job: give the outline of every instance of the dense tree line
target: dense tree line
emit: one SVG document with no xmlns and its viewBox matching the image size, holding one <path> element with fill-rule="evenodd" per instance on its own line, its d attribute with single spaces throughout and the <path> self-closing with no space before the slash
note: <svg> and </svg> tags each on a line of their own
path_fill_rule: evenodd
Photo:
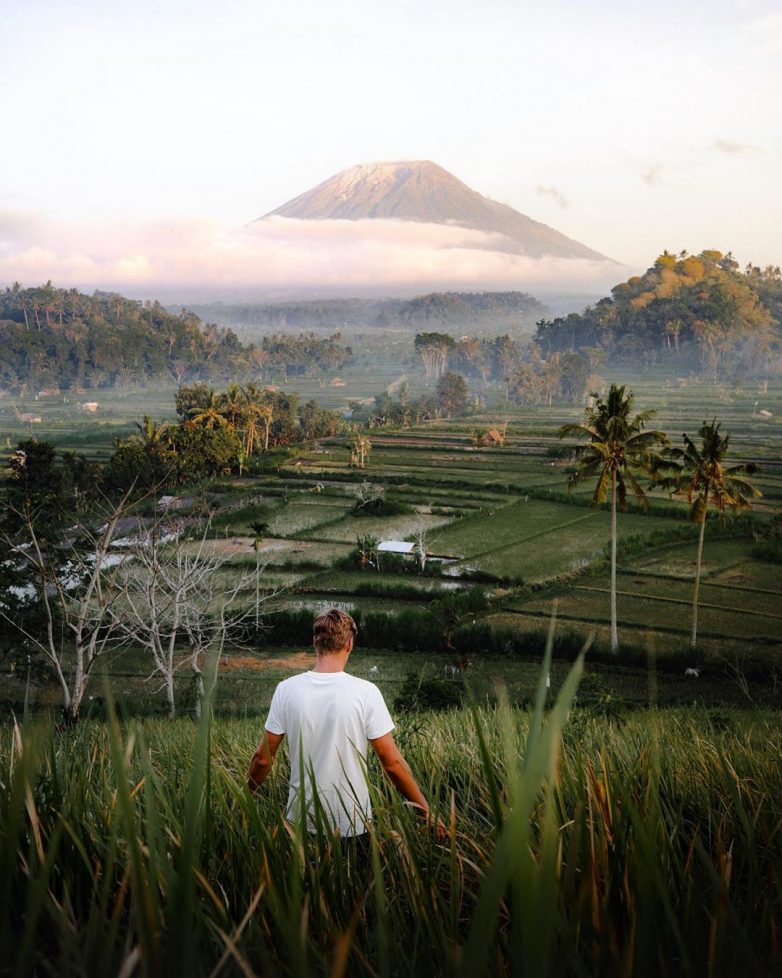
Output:
<svg viewBox="0 0 782 978">
<path fill-rule="evenodd" d="M 479 325 L 490 325 L 497 326 L 530 324 L 543 313 L 545 307 L 529 294 L 514 292 L 484 292 L 480 293 L 442 292 L 432 293 L 409 300 L 395 310 L 383 313 L 378 319 L 377 325 L 441 328 L 467 328 Z"/>
<path fill-rule="evenodd" d="M 450 368 L 464 375 L 479 377 L 485 382 L 492 380 L 504 380 L 520 360 L 520 351 L 514 340 L 507 334 L 490 338 L 465 336 L 456 342 L 448 333 L 436 332 L 417 333 L 414 340 L 414 350 L 421 358 L 427 377 L 439 378 Z"/>
<path fill-rule="evenodd" d="M 353 360 L 352 348 L 341 345 L 341 334 L 338 332 L 325 339 L 321 339 L 311 332 L 292 334 L 276 334 L 263 337 L 260 346 L 253 351 L 254 358 L 258 365 L 270 374 L 281 373 L 286 376 L 291 375 L 311 375 L 318 372 L 339 370 Z"/>
<path fill-rule="evenodd" d="M 555 403 L 580 403 L 588 393 L 602 386 L 602 380 L 591 372 L 593 358 L 585 352 L 550 353 L 546 358 L 540 357 L 538 348 L 534 344 L 527 362 L 521 364 L 508 375 L 508 399 L 514 403 L 527 406 L 548 405 Z"/>
<path fill-rule="evenodd" d="M 732 255 L 710 250 L 697 255 L 663 253 L 642 276 L 634 276 L 612 289 L 612 294 L 581 313 L 538 323 L 536 340 L 544 354 L 598 348 L 618 362 L 650 364 L 665 360 L 675 369 L 700 368 L 715 376 L 740 376 L 752 373 L 778 372 L 782 363 L 782 274 L 776 265 L 763 269 L 750 265 L 742 273 Z"/>
<path fill-rule="evenodd" d="M 4 353 L 0 365 L 0 384 L 7 386 L 102 387 L 152 377 L 166 376 L 181 380 L 187 377 L 229 376 L 249 369 L 252 360 L 233 332 L 202 324 L 198 317 L 184 310 L 175 316 L 158 303 L 140 303 L 115 294 L 97 292 L 90 297 L 75 290 L 57 289 L 49 283 L 38 288 L 22 289 L 17 283 L 0 294 L 0 341 Z"/>
<path fill-rule="evenodd" d="M 242 345 L 233 331 L 204 323 L 190 311 L 172 313 L 157 302 L 138 302 L 113 293 L 95 292 L 91 297 L 73 289 L 58 289 L 50 283 L 40 287 L 24 289 L 17 282 L 0 293 L 0 386 L 11 388 L 97 388 L 161 377 L 182 381 L 219 380 L 307 373 L 339 368 L 351 359 L 351 351 L 339 344 L 339 335 L 320 340 L 311 335 L 266 338 L 260 347 Z"/>
<path fill-rule="evenodd" d="M 577 403 L 582 400 L 590 383 L 595 387 L 600 381 L 592 372 L 592 367 L 601 361 L 603 354 L 595 349 L 582 352 L 554 352 L 545 357 L 535 342 L 522 352 L 508 334 L 491 338 L 464 336 L 457 342 L 447 334 L 437 332 L 417 333 L 414 343 L 415 349 L 421 358 L 427 377 L 441 379 L 448 375 L 480 377 L 483 382 L 498 381 L 507 383 L 508 400 L 521 405 L 534 405 L 558 403 Z"/>
<path fill-rule="evenodd" d="M 134 484 L 140 488 L 156 486 L 172 487 L 196 483 L 204 479 L 233 472 L 241 474 L 254 459 L 276 448 L 285 447 L 311 439 L 337 434 L 345 426 L 339 414 L 322 408 L 314 400 L 299 406 L 298 396 L 248 383 L 244 387 L 232 383 L 225 392 L 217 392 L 206 384 L 181 387 L 176 396 L 176 408 L 180 421 L 175 424 L 158 424 L 146 416 L 135 434 L 119 443 L 103 475 L 108 488 L 120 491 Z"/>
<path fill-rule="evenodd" d="M 511 291 L 474 293 L 460 292 L 431 293 L 410 299 L 368 299 L 358 298 L 299 301 L 260 304 L 244 303 L 216 303 L 192 307 L 202 316 L 232 326 L 260 326 L 276 330 L 291 329 L 342 329 L 348 327 L 405 327 L 413 329 L 448 328 L 531 326 L 545 311 L 545 307 L 527 293 Z"/>
<path fill-rule="evenodd" d="M 396 399 L 386 392 L 376 396 L 371 408 L 357 401 L 350 402 L 351 419 L 365 425 L 370 429 L 388 426 L 407 426 L 441 418 L 467 415 L 474 409 L 476 402 L 464 377 L 457 373 L 446 371 L 439 377 L 433 394 L 427 394 L 414 399 L 409 399 L 407 383 L 400 384 Z"/>
</svg>

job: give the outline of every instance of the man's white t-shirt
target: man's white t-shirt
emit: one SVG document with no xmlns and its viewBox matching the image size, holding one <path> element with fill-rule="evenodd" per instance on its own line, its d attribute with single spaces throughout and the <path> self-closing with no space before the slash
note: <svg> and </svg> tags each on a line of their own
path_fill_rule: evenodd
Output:
<svg viewBox="0 0 782 978">
<path fill-rule="evenodd" d="M 307 808 L 307 828 L 314 831 L 312 782 L 313 776 L 319 802 L 328 821 L 343 837 L 364 833 L 372 813 L 367 783 L 366 764 L 368 741 L 381 737 L 394 729 L 394 724 L 379 689 L 373 684 L 344 672 L 324 673 L 310 671 L 281 681 L 274 693 L 265 727 L 270 733 L 288 736 L 291 772 L 286 817 L 294 823 L 299 818 L 303 776 L 303 795 Z"/>
</svg>

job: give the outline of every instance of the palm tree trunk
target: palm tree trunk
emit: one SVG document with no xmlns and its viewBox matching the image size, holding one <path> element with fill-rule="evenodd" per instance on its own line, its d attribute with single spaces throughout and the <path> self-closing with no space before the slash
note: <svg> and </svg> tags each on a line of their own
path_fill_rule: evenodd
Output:
<svg viewBox="0 0 782 978">
<path fill-rule="evenodd" d="M 704 543 L 706 519 L 706 510 L 704 506 L 701 522 L 697 554 L 693 599 L 692 627 L 690 648 L 694 651 L 696 647 L 698 610 L 700 583 L 702 564 L 702 556 Z"/>
<path fill-rule="evenodd" d="M 616 472 L 612 471 L 611 517 L 611 564 L 610 597 L 611 639 L 611 650 L 615 655 L 619 650 L 617 619 L 617 584 L 616 580 L 617 574 L 617 481 Z"/>
<path fill-rule="evenodd" d="M 260 557 L 259 550 L 258 541 L 257 537 L 255 542 L 256 554 L 255 590 L 255 641 L 258 642 L 259 620 L 259 606 L 260 602 L 259 598 L 260 582 Z"/>
</svg>

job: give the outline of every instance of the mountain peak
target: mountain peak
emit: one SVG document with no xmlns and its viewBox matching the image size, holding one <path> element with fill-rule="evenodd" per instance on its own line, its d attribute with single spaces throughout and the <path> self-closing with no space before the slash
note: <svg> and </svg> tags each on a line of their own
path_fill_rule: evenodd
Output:
<svg viewBox="0 0 782 978">
<path fill-rule="evenodd" d="M 540 258 L 545 256 L 606 261 L 605 257 L 559 232 L 473 190 L 438 164 L 428 160 L 370 162 L 348 168 L 272 211 L 259 220 L 275 216 L 304 220 L 353 220 L 384 219 L 465 227 L 492 235 L 492 240 L 483 246 L 489 249 Z"/>
</svg>

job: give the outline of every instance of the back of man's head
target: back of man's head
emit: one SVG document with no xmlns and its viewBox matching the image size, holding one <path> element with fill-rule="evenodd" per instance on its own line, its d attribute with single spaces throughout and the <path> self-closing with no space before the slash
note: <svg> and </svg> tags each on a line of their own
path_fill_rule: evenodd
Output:
<svg viewBox="0 0 782 978">
<path fill-rule="evenodd" d="M 357 632 L 357 627 L 352 617 L 340 609 L 333 608 L 315 619 L 313 641 L 315 651 L 319 654 L 329 654 L 343 651 L 355 637 Z"/>
</svg>

